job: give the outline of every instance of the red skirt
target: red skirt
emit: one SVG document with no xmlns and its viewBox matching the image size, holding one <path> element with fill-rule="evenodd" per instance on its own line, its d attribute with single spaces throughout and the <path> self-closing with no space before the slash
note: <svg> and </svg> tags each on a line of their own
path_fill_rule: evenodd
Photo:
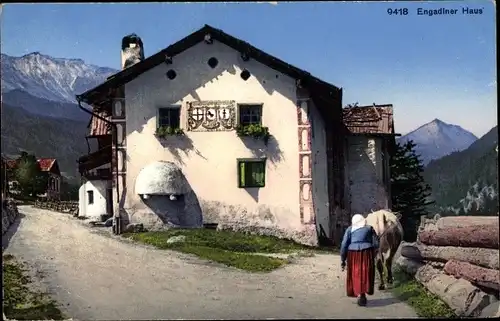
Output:
<svg viewBox="0 0 500 321">
<path fill-rule="evenodd" d="M 358 251 L 348 251 L 347 260 L 347 270 L 346 291 L 348 297 L 357 297 L 362 294 L 373 295 L 374 291 L 375 271 L 375 255 L 374 250 L 372 248 Z"/>
</svg>

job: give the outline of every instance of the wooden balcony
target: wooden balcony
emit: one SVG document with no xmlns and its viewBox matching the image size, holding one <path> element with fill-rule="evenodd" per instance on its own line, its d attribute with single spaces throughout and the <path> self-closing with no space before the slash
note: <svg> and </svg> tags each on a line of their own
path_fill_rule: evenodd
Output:
<svg viewBox="0 0 500 321">
<path fill-rule="evenodd" d="M 93 153 L 80 157 L 78 161 L 79 172 L 82 174 L 98 167 L 106 164 L 111 163 L 112 157 L 112 150 L 111 146 L 107 146 Z"/>
<path fill-rule="evenodd" d="M 112 174 L 111 169 L 107 168 L 103 169 L 98 169 L 94 171 L 90 172 L 86 172 L 82 173 L 82 176 L 88 180 L 111 180 L 112 178 Z"/>
</svg>

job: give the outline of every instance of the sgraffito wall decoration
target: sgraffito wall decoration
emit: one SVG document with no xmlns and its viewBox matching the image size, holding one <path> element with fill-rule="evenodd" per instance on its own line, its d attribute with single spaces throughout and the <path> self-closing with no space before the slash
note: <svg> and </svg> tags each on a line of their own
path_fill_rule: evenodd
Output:
<svg viewBox="0 0 500 321">
<path fill-rule="evenodd" d="M 187 115 L 188 119 L 187 123 L 188 127 L 188 131 L 230 131 L 235 129 L 236 125 L 236 101 L 196 101 L 188 103 Z"/>
</svg>

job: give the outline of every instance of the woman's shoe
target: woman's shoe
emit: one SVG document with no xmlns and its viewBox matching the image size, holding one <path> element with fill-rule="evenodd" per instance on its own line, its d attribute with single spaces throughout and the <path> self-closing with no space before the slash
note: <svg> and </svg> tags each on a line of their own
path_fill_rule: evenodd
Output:
<svg viewBox="0 0 500 321">
<path fill-rule="evenodd" d="M 367 302 L 367 299 L 365 295 L 363 294 L 358 297 L 358 301 L 357 302 L 359 306 L 366 306 Z"/>
</svg>

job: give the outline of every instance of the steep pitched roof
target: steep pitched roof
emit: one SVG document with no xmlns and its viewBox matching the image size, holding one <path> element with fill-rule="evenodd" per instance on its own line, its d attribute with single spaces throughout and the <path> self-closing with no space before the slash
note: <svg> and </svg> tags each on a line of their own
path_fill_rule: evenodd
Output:
<svg viewBox="0 0 500 321">
<path fill-rule="evenodd" d="M 369 106 L 364 106 L 348 107 L 343 109 L 343 121 L 350 133 L 355 134 L 373 134 L 392 135 L 396 135 L 394 132 L 393 109 L 392 104 L 380 105 L 373 104 Z"/>
<path fill-rule="evenodd" d="M 50 158 L 41 158 L 37 160 L 40 166 L 40 169 L 43 171 L 50 171 L 56 162 L 56 159 Z"/>
<path fill-rule="evenodd" d="M 39 158 L 41 159 L 37 159 L 37 161 L 42 171 L 50 171 L 53 167 L 53 166 L 57 164 L 57 160 L 53 158 Z M 8 169 L 12 169 L 16 167 L 18 160 L 16 159 L 4 159 L 4 161 Z"/>
<path fill-rule="evenodd" d="M 94 88 L 76 96 L 77 100 L 89 104 L 94 104 L 99 102 L 98 100 L 103 98 L 113 89 L 121 86 L 134 79 L 143 73 L 165 62 L 165 56 L 173 57 L 204 40 L 206 35 L 209 34 L 211 38 L 220 42 L 238 51 L 246 53 L 249 57 L 282 73 L 301 81 L 301 85 L 310 89 L 314 88 L 316 92 L 320 92 L 327 98 L 338 98 L 341 94 L 341 89 L 335 86 L 313 76 L 309 73 L 285 62 L 260 50 L 246 42 L 232 36 L 219 29 L 206 25 L 205 26 L 177 42 L 171 45 L 157 53 L 117 73 L 110 77 L 103 83 Z"/>
</svg>

